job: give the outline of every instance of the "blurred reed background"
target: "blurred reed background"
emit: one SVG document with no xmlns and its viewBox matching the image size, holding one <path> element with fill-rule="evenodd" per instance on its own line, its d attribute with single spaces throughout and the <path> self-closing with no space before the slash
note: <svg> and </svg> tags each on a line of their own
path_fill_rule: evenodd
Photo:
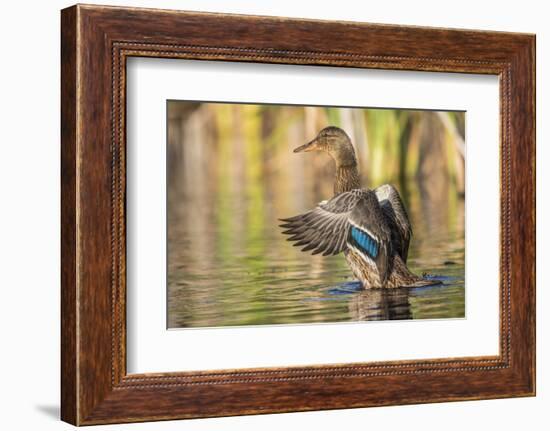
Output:
<svg viewBox="0 0 550 431">
<path fill-rule="evenodd" d="M 167 189 L 168 193 L 168 327 L 183 327 L 322 322 L 358 320 L 462 317 L 464 313 L 464 197 L 465 112 L 456 112 L 212 103 L 168 101 Z M 292 150 L 315 137 L 319 130 L 329 125 L 339 126 L 349 134 L 356 149 L 363 185 L 372 189 L 383 183 L 393 183 L 399 190 L 409 211 L 414 233 L 410 254 L 410 267 L 418 272 L 427 271 L 448 278 L 443 288 L 385 292 L 359 292 L 341 256 L 325 258 L 302 253 L 290 245 L 280 233 L 277 219 L 298 214 L 333 196 L 333 161 L 324 153 L 293 154 Z"/>
</svg>

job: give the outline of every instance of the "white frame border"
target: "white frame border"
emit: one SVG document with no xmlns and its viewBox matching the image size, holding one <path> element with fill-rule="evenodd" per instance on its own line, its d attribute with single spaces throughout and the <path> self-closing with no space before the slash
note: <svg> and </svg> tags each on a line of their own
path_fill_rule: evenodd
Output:
<svg viewBox="0 0 550 431">
<path fill-rule="evenodd" d="M 394 360 L 499 355 L 499 226 L 493 220 L 500 220 L 499 121 L 499 83 L 498 76 L 431 72 L 386 71 L 335 67 L 304 66 L 129 57 L 127 64 L 127 373 L 161 372 L 346 363 Z M 237 327 L 166 330 L 166 111 L 167 99 L 370 107 L 391 107 L 467 111 L 466 204 L 466 319 L 458 319 Z"/>
</svg>

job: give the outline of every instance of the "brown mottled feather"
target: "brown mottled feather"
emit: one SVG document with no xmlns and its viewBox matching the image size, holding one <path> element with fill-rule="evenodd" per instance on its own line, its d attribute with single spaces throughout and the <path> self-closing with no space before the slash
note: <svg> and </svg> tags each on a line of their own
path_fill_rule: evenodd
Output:
<svg viewBox="0 0 550 431">
<path fill-rule="evenodd" d="M 397 190 L 392 185 L 384 184 L 374 190 L 383 212 L 392 235 L 392 244 L 393 248 L 400 256 L 405 264 L 407 260 L 410 241 L 412 234 L 412 228 L 404 205 Z"/>
</svg>

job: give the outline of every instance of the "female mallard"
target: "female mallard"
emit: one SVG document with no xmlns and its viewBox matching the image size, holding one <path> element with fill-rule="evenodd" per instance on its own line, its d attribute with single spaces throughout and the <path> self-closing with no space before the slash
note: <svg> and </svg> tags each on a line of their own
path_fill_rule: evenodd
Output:
<svg viewBox="0 0 550 431">
<path fill-rule="evenodd" d="M 325 151 L 333 158 L 336 164 L 336 177 L 334 187 L 335 196 L 329 200 L 320 202 L 317 207 L 301 215 L 281 220 L 285 223 L 280 226 L 286 229 L 283 233 L 292 236 L 287 240 L 295 242 L 294 246 L 304 246 L 303 251 L 313 250 L 312 254 L 334 255 L 343 252 L 352 271 L 365 288 L 376 288 L 415 287 L 441 283 L 437 281 L 424 279 L 410 272 L 406 265 L 409 245 L 412 232 L 408 216 L 398 192 L 393 186 L 386 184 L 372 190 L 361 188 L 355 153 L 349 137 L 341 128 L 331 126 L 320 131 L 316 138 L 310 142 L 295 149 L 294 152 Z"/>
</svg>

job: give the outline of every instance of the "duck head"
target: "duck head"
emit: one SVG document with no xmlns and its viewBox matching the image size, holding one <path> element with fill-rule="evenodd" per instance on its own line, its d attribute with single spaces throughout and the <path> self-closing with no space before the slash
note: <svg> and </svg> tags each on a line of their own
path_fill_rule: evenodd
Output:
<svg viewBox="0 0 550 431">
<path fill-rule="evenodd" d="M 335 161 L 337 166 L 353 166 L 357 164 L 354 148 L 349 137 L 343 129 L 334 126 L 330 126 L 321 130 L 315 138 L 309 142 L 293 150 L 296 153 L 300 152 L 319 151 L 323 151 L 329 154 Z"/>
</svg>

